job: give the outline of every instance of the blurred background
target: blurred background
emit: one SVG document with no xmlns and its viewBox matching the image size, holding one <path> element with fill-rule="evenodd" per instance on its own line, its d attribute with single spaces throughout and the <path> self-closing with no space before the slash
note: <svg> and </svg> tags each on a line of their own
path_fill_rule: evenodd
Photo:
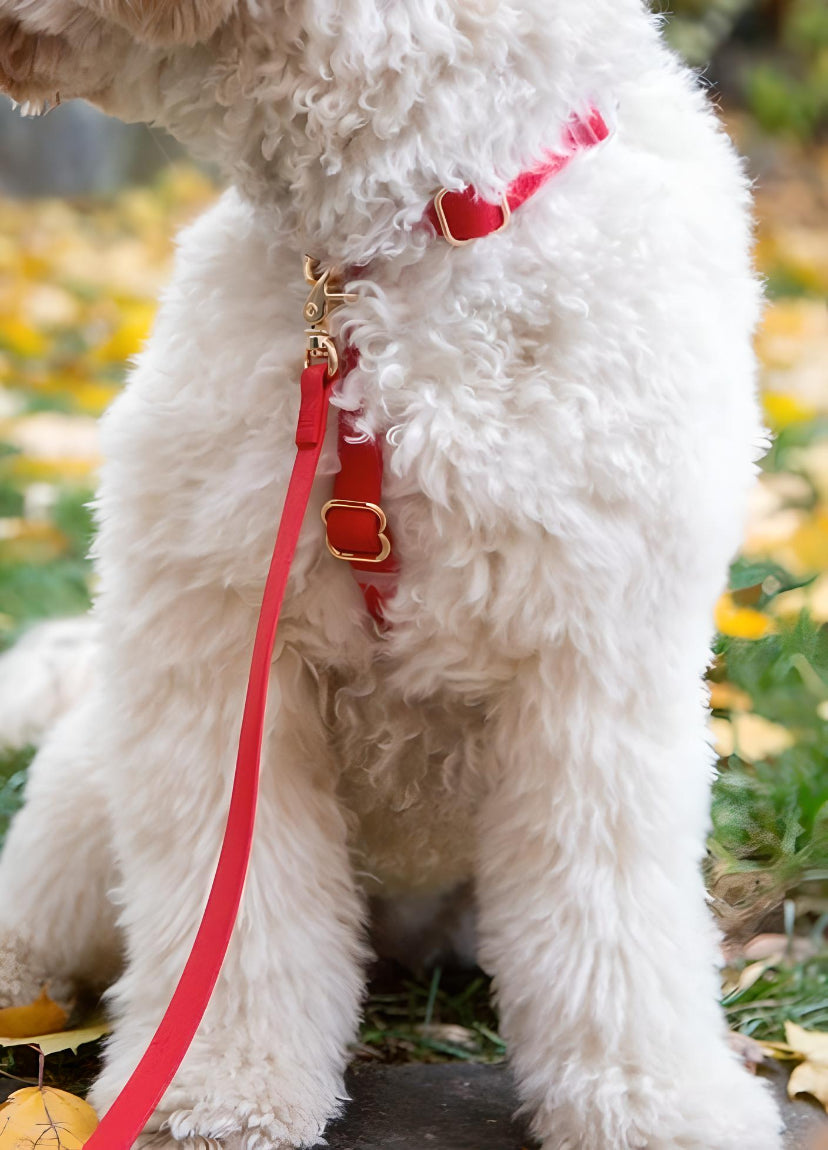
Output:
<svg viewBox="0 0 828 1150">
<path fill-rule="evenodd" d="M 769 307 L 758 340 L 766 421 L 776 436 L 755 492 L 743 548 L 717 612 L 719 639 L 711 672 L 713 735 L 720 757 L 707 871 L 711 895 L 727 936 L 723 997 L 732 1029 L 749 1038 L 781 1040 L 786 1020 L 828 1031 L 828 410 L 828 4 L 823 0 L 676 0 L 674 13 L 664 15 L 669 38 L 714 90 L 715 98 L 755 177 L 758 215 L 757 260 L 768 286 Z M 61 107 L 42 120 L 24 121 L 0 105 L 0 649 L 38 618 L 85 611 L 92 591 L 86 558 L 97 455 L 96 419 L 122 384 L 127 365 L 149 331 L 159 290 L 168 275 L 173 232 L 216 196 L 213 179 L 187 161 L 169 138 L 142 127 L 124 127 L 78 104 Z M 360 1055 L 368 1058 L 495 1059 L 503 1054 L 482 976 L 457 982 L 439 969 L 433 976 L 396 983 L 371 997 Z M 0 756 L 0 835 L 18 803 L 30 752 Z"/>
</svg>

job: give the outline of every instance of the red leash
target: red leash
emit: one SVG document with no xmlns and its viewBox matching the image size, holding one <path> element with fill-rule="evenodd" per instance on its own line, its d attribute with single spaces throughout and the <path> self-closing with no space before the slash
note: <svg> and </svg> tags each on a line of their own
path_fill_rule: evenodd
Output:
<svg viewBox="0 0 828 1150">
<path fill-rule="evenodd" d="M 339 374 L 337 350 L 324 322 L 330 309 L 349 298 L 331 288 L 329 271 L 317 276 L 315 262 L 306 258 L 305 273 L 312 290 L 305 308 L 309 351 L 301 381 L 300 408 L 295 439 L 297 449 L 262 602 L 253 649 L 231 799 L 223 841 L 207 904 L 190 954 L 166 1012 L 141 1061 L 85 1146 L 87 1150 L 129 1150 L 160 1102 L 192 1042 L 215 987 L 234 928 L 243 892 L 253 838 L 267 695 L 277 625 L 289 575 L 323 447 L 331 390 Z M 382 477 L 381 443 L 354 439 L 351 415 L 342 413 L 339 436 L 341 470 L 335 482 L 334 497 L 325 510 L 331 553 L 351 563 L 370 610 L 381 621 L 384 589 L 372 581 L 372 570 L 393 577 L 397 565 L 385 546 L 391 540 L 380 504 Z M 562 153 L 551 153 L 540 166 L 522 175 L 511 185 L 501 205 L 487 204 L 471 188 L 437 194 L 425 217 L 446 240 L 456 246 L 505 228 L 512 212 L 568 164 L 575 153 L 605 140 L 610 132 L 599 112 L 592 110 L 587 117 L 574 116 L 566 130 Z"/>
<path fill-rule="evenodd" d="M 264 592 L 255 639 L 240 736 L 234 782 L 222 847 L 205 911 L 188 959 L 167 1010 L 141 1061 L 85 1146 L 87 1150 L 129 1150 L 155 1110 L 191 1044 L 208 1005 L 232 935 L 242 895 L 253 838 L 266 701 L 276 630 L 292 560 L 296 549 L 324 441 L 331 387 L 327 361 L 306 367 L 302 374 L 300 408 L 296 436 L 297 451 Z"/>
</svg>

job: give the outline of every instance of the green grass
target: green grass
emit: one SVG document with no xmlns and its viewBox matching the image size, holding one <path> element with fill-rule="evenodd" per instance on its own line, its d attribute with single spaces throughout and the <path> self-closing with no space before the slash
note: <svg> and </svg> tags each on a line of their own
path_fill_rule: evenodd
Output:
<svg viewBox="0 0 828 1150">
<path fill-rule="evenodd" d="M 505 1058 L 505 1045 L 497 1033 L 497 1016 L 491 1002 L 490 980 L 480 972 L 445 972 L 438 966 L 431 974 L 413 978 L 398 970 L 381 976 L 374 981 L 367 1001 L 359 1044 L 355 1051 L 357 1057 L 389 1062 L 408 1061 L 452 1061 L 493 1062 Z"/>
<path fill-rule="evenodd" d="M 26 749 L 7 752 L 0 756 L 0 842 L 4 838 L 12 817 L 21 805 L 26 772 L 34 753 L 34 748 L 24 748 Z"/>
<path fill-rule="evenodd" d="M 86 487 L 68 486 L 60 490 L 48 514 L 48 523 L 56 532 L 62 544 L 60 554 L 46 559 L 16 548 L 14 544 L 0 543 L 0 609 L 3 627 L 0 631 L 0 650 L 12 644 L 25 626 L 44 618 L 68 616 L 85 612 L 91 604 L 90 582 L 91 574 L 88 554 L 93 532 L 92 516 L 88 507 L 93 493 Z M 5 502 L 12 515 L 19 515 L 23 502 L 23 491 L 2 470 L 2 457 L 0 457 L 0 503 Z"/>
<path fill-rule="evenodd" d="M 754 985 L 743 991 L 729 995 L 724 1000 L 725 1011 L 731 1028 L 754 1038 L 771 1041 L 784 1041 L 784 1022 L 792 1021 L 807 1029 L 828 1030 L 828 955 L 823 953 L 803 962 L 793 962 L 769 969 Z"/>
<path fill-rule="evenodd" d="M 790 730 L 797 740 L 789 750 L 753 764 L 733 754 L 722 766 L 714 788 L 713 824 L 709 850 L 720 872 L 761 872 L 765 902 L 770 884 L 777 904 L 803 884 L 808 886 L 811 897 L 828 893 L 828 724 L 820 715 L 818 705 L 828 699 L 828 633 L 803 613 L 791 624 L 758 641 L 720 640 L 717 673 L 748 693 L 757 714 Z M 783 588 L 793 584 L 781 573 L 774 576 Z M 741 584 L 737 567 L 735 585 Z"/>
</svg>

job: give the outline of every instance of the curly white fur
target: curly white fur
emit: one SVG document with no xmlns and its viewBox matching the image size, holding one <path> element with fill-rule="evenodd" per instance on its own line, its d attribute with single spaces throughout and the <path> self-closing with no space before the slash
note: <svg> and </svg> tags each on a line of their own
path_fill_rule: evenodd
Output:
<svg viewBox="0 0 828 1150">
<path fill-rule="evenodd" d="M 696 82 L 667 51 L 638 0 L 240 0 L 211 21 L 207 0 L 180 26 L 145 11 L 134 29 L 113 0 L 0 0 L 20 49 L 0 70 L 15 95 L 45 101 L 59 82 L 125 116 L 159 118 L 193 146 L 220 158 L 237 186 L 185 234 L 152 337 L 125 391 L 106 416 L 97 555 L 101 657 L 97 687 L 41 754 L 0 868 L 0 923 L 7 947 L 35 949 L 57 975 L 93 980 L 111 957 L 114 914 L 125 941 L 126 967 L 110 994 L 117 1025 L 92 1100 L 105 1109 L 138 1059 L 162 1012 L 192 940 L 221 837 L 255 615 L 291 461 L 301 347 L 302 252 L 360 267 L 340 323 L 362 357 L 337 402 L 365 408 L 365 426 L 386 437 L 386 506 L 402 568 L 386 637 L 376 637 L 349 571 L 325 552 L 318 514 L 337 464 L 330 439 L 293 570 L 274 666 L 262 799 L 249 881 L 235 938 L 207 1017 L 145 1144 L 272 1149 L 315 1145 L 343 1099 L 342 1075 L 362 996 L 364 895 L 424 894 L 476 879 L 482 961 L 493 974 L 517 1080 L 544 1150 L 778 1150 L 775 1106 L 729 1053 L 717 1004 L 716 943 L 700 878 L 712 768 L 701 679 L 708 657 L 712 609 L 737 541 L 760 442 L 751 341 L 761 297 L 750 263 L 749 193 L 741 168 Z M 489 198 L 561 137 L 567 115 L 594 102 L 615 119 L 613 139 L 574 162 L 516 215 L 509 231 L 455 251 L 415 227 L 436 187 L 475 183 Z M 64 45 L 56 59 L 23 49 L 45 30 Z"/>
</svg>

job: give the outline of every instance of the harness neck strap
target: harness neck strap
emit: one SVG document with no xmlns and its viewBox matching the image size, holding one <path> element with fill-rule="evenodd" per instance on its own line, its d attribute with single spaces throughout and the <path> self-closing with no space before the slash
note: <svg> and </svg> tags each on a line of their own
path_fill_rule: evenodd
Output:
<svg viewBox="0 0 828 1150">
<path fill-rule="evenodd" d="M 367 439 L 358 435 L 353 424 L 360 413 L 339 412 L 338 447 L 340 469 L 335 478 L 333 496 L 322 511 L 328 548 L 333 556 L 350 564 L 369 613 L 380 628 L 385 627 L 385 606 L 394 593 L 398 565 L 382 504 L 383 460 L 382 439 Z M 500 205 L 482 200 L 472 186 L 456 191 L 440 190 L 427 207 L 423 221 L 452 246 L 463 246 L 507 228 L 514 213 L 553 178 L 563 171 L 578 153 L 592 148 L 608 138 L 610 128 L 597 108 L 584 115 L 573 116 L 567 125 L 560 150 L 548 153 L 538 165 L 518 176 L 510 185 Z M 357 364 L 358 356 L 351 346 L 343 352 L 343 378 Z"/>
<path fill-rule="evenodd" d="M 538 165 L 522 173 L 509 185 L 501 203 L 492 203 L 482 200 L 473 186 L 454 191 L 443 189 L 433 198 L 426 211 L 425 217 L 439 235 L 454 246 L 462 246 L 507 228 L 512 214 L 524 204 L 548 182 L 564 170 L 578 153 L 591 149 L 608 138 L 610 131 L 607 123 L 599 111 L 593 107 L 586 115 L 573 115 L 566 126 L 560 149 L 547 154 Z"/>
</svg>

